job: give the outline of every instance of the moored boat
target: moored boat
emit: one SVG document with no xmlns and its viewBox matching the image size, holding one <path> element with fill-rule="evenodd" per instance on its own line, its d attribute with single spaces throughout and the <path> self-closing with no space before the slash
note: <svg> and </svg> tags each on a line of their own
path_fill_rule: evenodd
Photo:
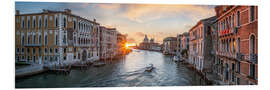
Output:
<svg viewBox="0 0 270 90">
<path fill-rule="evenodd" d="M 180 61 L 178 57 L 179 56 L 174 56 L 173 61 L 177 62 Z"/>
<path fill-rule="evenodd" d="M 107 65 L 103 62 L 97 62 L 92 65 L 95 67 L 99 67 Z"/>
</svg>

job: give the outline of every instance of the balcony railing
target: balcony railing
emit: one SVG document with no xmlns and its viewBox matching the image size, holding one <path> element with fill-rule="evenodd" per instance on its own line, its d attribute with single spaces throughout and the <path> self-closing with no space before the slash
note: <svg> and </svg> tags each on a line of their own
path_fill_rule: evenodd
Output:
<svg viewBox="0 0 270 90">
<path fill-rule="evenodd" d="M 220 31 L 219 32 L 219 36 L 225 36 L 223 35 L 233 34 L 231 33 L 236 34 L 238 33 L 238 27 L 236 27 L 234 28 L 225 29 Z"/>
<path fill-rule="evenodd" d="M 249 58 L 251 62 L 256 63 L 257 63 L 257 54 L 250 54 L 250 58 Z"/>
</svg>

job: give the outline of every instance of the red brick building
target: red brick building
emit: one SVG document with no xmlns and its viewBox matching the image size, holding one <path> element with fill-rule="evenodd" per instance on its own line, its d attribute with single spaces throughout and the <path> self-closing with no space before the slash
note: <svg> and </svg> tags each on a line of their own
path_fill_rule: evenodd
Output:
<svg viewBox="0 0 270 90">
<path fill-rule="evenodd" d="M 216 50 L 218 66 L 217 72 L 218 74 L 225 83 L 230 84 L 244 85 L 251 84 L 257 84 L 258 76 L 258 67 L 257 63 L 258 49 L 258 7 L 256 6 L 216 6 L 215 9 L 216 13 L 217 21 L 216 20 L 217 26 L 218 41 L 217 45 L 218 47 Z"/>
</svg>

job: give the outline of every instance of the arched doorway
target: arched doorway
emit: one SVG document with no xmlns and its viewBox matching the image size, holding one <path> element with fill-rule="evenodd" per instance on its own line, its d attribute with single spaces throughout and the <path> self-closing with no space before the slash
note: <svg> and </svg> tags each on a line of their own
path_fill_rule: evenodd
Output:
<svg viewBox="0 0 270 90">
<path fill-rule="evenodd" d="M 87 53 L 85 50 L 83 50 L 82 55 L 82 60 L 85 61 L 86 61 Z"/>
</svg>

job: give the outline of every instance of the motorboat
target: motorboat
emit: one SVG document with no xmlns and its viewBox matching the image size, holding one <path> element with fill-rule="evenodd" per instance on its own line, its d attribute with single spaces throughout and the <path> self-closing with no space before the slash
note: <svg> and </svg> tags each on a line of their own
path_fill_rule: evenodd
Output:
<svg viewBox="0 0 270 90">
<path fill-rule="evenodd" d="M 148 68 L 147 66 L 145 70 L 145 71 L 150 72 L 154 69 L 153 64 L 149 64 Z"/>
</svg>

